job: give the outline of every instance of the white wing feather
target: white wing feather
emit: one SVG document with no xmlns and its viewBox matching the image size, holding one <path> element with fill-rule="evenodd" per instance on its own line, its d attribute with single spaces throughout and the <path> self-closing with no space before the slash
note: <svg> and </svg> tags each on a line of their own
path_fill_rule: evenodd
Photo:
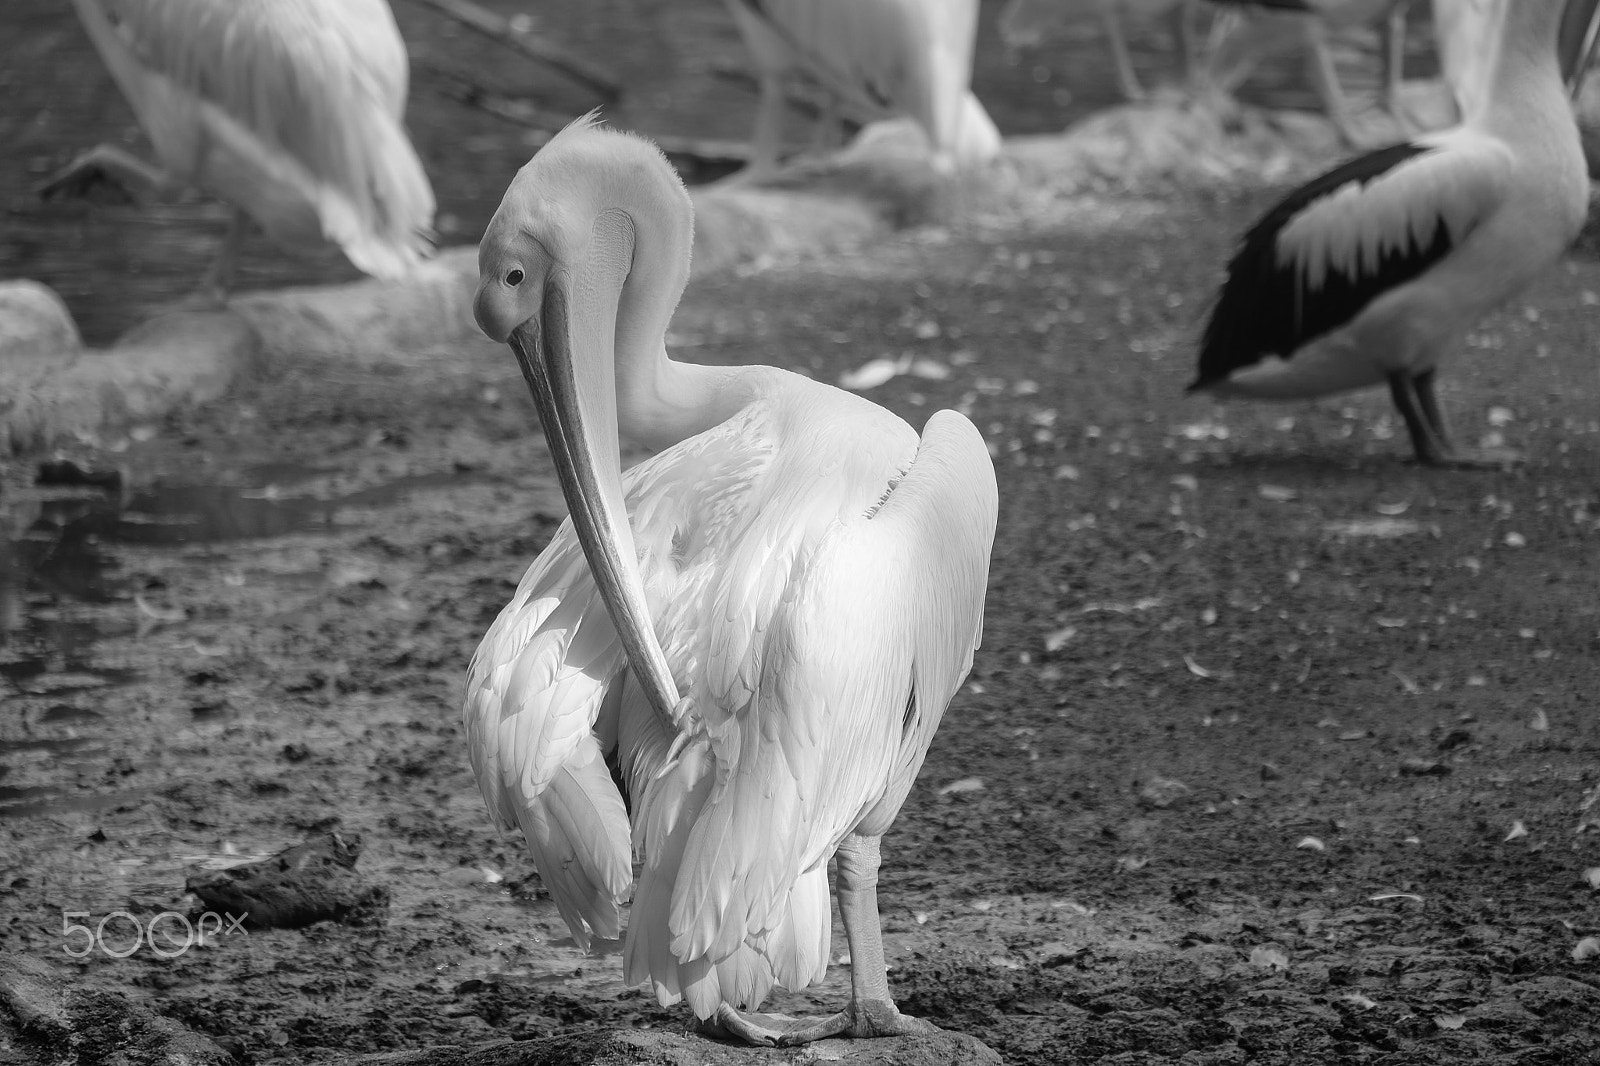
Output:
<svg viewBox="0 0 1600 1066">
<path fill-rule="evenodd" d="M 1457 245 L 1505 200 L 1516 160 L 1505 142 L 1462 127 L 1418 140 L 1434 149 L 1411 158 L 1365 184 L 1354 181 L 1320 199 L 1289 221 L 1277 237 L 1279 261 L 1296 266 L 1307 289 L 1319 288 L 1331 270 L 1355 277 L 1375 272 L 1384 254 L 1411 245 L 1426 247 L 1443 224 Z"/>
</svg>

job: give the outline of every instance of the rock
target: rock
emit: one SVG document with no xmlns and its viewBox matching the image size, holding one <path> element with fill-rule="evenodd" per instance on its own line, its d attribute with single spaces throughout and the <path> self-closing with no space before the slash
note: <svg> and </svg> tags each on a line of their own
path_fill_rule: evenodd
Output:
<svg viewBox="0 0 1600 1066">
<path fill-rule="evenodd" d="M 0 954 L 0 1061 L 24 1063 L 139 1063 L 145 1066 L 232 1066 L 233 1058 L 217 1044 L 125 996 L 111 992 L 79 989 L 50 965 L 32 958 L 13 954 Z"/>
<path fill-rule="evenodd" d="M 540 1039 L 463 1047 L 439 1047 L 325 1062 L 325 1066 L 636 1066 L 805 1066 L 837 1063 L 841 1066 L 1000 1066 L 1000 1055 L 973 1037 L 953 1032 L 885 1039 L 829 1040 L 793 1049 L 750 1048 L 722 1043 L 698 1035 L 631 1029 L 574 1032 Z"/>
<path fill-rule="evenodd" d="M 356 926 L 386 920 L 391 895 L 386 886 L 366 884 L 353 870 L 361 850 L 360 838 L 353 834 L 331 833 L 306 841 L 259 862 L 241 864 L 206 876 L 189 878 L 184 886 L 214 912 L 237 918 L 247 929 L 296 928 L 328 920 Z"/>
<path fill-rule="evenodd" d="M 256 338 L 246 321 L 226 311 L 204 312 L 185 311 L 162 315 L 133 329 L 108 350 L 84 349 L 75 342 L 71 348 L 0 351 L 0 455 L 41 449 L 66 436 L 89 436 L 138 421 L 156 418 L 183 404 L 208 402 L 221 396 L 239 374 L 253 365 L 259 349 Z"/>
<path fill-rule="evenodd" d="M 0 368 L 12 361 L 31 360 L 79 350 L 82 344 L 74 322 L 64 302 L 46 285 L 27 279 L 0 281 Z"/>
</svg>

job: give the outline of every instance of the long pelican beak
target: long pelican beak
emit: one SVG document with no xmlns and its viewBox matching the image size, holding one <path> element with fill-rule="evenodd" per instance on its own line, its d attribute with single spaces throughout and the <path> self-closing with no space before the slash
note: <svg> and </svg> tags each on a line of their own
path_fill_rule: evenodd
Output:
<svg viewBox="0 0 1600 1066">
<path fill-rule="evenodd" d="M 571 276 L 556 270 L 545 283 L 541 313 L 511 330 L 508 340 L 531 390 L 579 540 L 639 684 L 662 719 L 672 723 L 679 698 L 666 659 L 653 630 L 621 489 L 616 414 L 614 363 L 597 352 L 581 351 L 582 365 L 574 359 L 571 306 Z M 597 462 L 597 452 L 606 462 Z"/>
</svg>

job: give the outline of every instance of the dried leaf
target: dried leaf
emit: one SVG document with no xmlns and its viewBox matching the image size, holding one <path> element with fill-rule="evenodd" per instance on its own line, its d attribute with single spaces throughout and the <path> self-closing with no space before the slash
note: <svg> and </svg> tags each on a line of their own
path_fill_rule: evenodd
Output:
<svg viewBox="0 0 1600 1066">
<path fill-rule="evenodd" d="M 153 604 L 139 594 L 134 594 L 134 600 L 135 604 L 140 613 L 157 622 L 166 623 L 173 623 L 186 621 L 188 616 L 185 609 L 174 607 L 164 607 Z"/>
<path fill-rule="evenodd" d="M 1249 959 L 1250 964 L 1259 968 L 1285 972 L 1289 970 L 1289 961 L 1287 956 L 1281 949 L 1272 946 L 1262 945 L 1252 949 Z"/>
<path fill-rule="evenodd" d="M 1045 637 L 1045 648 L 1048 653 L 1053 653 L 1058 651 L 1068 643 L 1077 633 L 1076 627 L 1068 625 L 1053 631 Z"/>
<path fill-rule="evenodd" d="M 938 789 L 939 796 L 980 791 L 984 789 L 985 785 L 982 779 L 977 777 L 969 777 L 956 780 Z"/>
<path fill-rule="evenodd" d="M 1423 532 L 1425 528 L 1423 524 L 1413 520 L 1387 517 L 1335 520 L 1326 522 L 1323 528 L 1331 534 L 1348 537 L 1396 538 Z"/>
<path fill-rule="evenodd" d="M 839 380 L 840 386 L 848 390 L 859 391 L 869 390 L 882 385 L 910 368 L 910 359 L 895 360 L 886 358 L 879 358 L 870 361 L 857 368 L 842 375 Z"/>
</svg>

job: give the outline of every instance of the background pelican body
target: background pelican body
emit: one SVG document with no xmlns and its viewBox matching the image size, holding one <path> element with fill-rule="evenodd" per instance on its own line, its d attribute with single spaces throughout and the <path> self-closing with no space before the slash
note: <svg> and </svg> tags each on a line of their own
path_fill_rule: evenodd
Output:
<svg viewBox="0 0 1600 1066">
<path fill-rule="evenodd" d="M 395 277 L 414 265 L 429 249 L 427 237 L 435 205 L 430 185 L 402 125 L 408 85 L 407 51 L 385 0 L 73 0 L 90 38 L 146 131 L 169 177 L 198 187 L 244 211 L 275 241 L 290 246 L 338 245 L 358 268 L 376 276 Z"/>
<path fill-rule="evenodd" d="M 574 373 L 599 364 L 595 388 L 610 388 L 613 361 L 618 399 L 583 416 L 618 413 L 622 432 L 665 450 L 624 473 L 616 486 L 632 532 L 621 566 L 636 562 L 652 632 L 671 674 L 664 686 L 688 697 L 664 713 L 649 694 L 649 668 L 625 651 L 581 529 L 568 519 L 483 639 L 469 671 L 465 712 L 473 767 L 497 822 L 524 829 L 540 872 L 578 942 L 617 937 L 636 850 L 644 861 L 625 946 L 628 983 L 649 981 L 663 1005 L 686 997 L 699 1018 L 758 1005 L 775 982 L 798 989 L 824 974 L 831 935 L 826 863 L 848 836 L 877 840 L 900 809 L 946 706 L 968 671 L 979 637 L 997 500 L 992 463 L 975 427 L 953 411 L 934 414 L 921 438 L 899 417 L 853 394 L 771 367 L 704 367 L 667 360 L 661 337 L 685 281 L 692 220 L 687 193 L 649 143 L 579 123 L 560 133 L 518 174 L 480 248 L 479 323 L 503 338 L 529 313 L 543 344 L 565 343 L 549 292 L 525 312 L 514 287 L 570 285 Z M 616 431 L 592 426 L 599 445 Z"/>
</svg>

